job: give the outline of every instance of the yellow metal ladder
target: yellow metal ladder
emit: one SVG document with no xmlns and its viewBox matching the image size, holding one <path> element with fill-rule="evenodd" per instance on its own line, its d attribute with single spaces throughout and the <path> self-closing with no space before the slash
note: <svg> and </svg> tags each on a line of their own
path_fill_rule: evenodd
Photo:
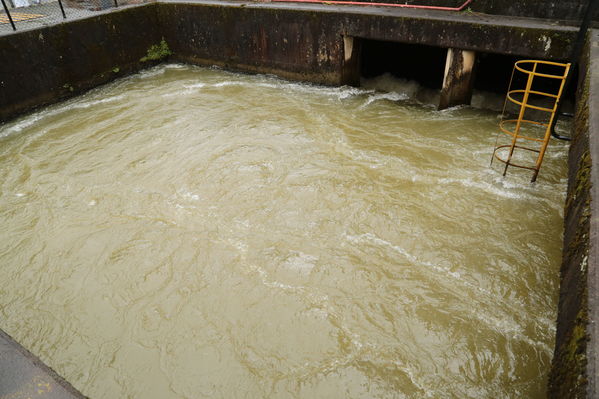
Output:
<svg viewBox="0 0 599 399">
<path fill-rule="evenodd" d="M 501 120 L 499 127 L 501 131 L 511 137 L 510 144 L 500 145 L 496 142 L 491 163 L 496 159 L 505 164 L 503 175 L 505 176 L 509 166 L 533 170 L 532 182 L 536 181 L 551 134 L 551 130 L 559 101 L 563 93 L 565 81 L 570 69 L 571 64 L 537 60 L 522 60 L 515 63 L 507 93 Z M 538 153 L 535 164 L 520 164 L 513 161 L 515 149 Z M 551 80 L 549 86 L 555 86 L 556 93 L 550 93 L 534 89 L 534 84 L 542 80 Z M 525 89 L 512 89 L 515 74 L 526 80 Z M 508 102 L 517 107 L 517 118 L 515 119 L 506 113 Z M 536 148 L 519 144 L 523 142 L 540 143 Z M 526 115 L 535 112 L 535 116 L 529 117 Z"/>
</svg>

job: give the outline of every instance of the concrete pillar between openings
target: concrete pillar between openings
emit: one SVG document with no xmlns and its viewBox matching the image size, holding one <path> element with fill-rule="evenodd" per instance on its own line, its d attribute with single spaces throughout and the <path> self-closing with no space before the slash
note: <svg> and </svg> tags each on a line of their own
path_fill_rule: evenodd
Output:
<svg viewBox="0 0 599 399">
<path fill-rule="evenodd" d="M 343 35 L 343 60 L 341 68 L 340 84 L 344 85 L 359 86 L 360 84 L 360 76 L 361 42 L 359 38 Z"/>
<path fill-rule="evenodd" d="M 471 51 L 449 48 L 447 52 L 445 71 L 438 109 L 440 110 L 459 105 L 466 104 L 470 104 L 472 96 L 474 76 L 475 52 Z"/>
<path fill-rule="evenodd" d="M 343 36 L 344 46 L 344 60 L 345 62 L 349 62 L 352 58 L 353 48 L 354 38 L 350 36 Z"/>
</svg>

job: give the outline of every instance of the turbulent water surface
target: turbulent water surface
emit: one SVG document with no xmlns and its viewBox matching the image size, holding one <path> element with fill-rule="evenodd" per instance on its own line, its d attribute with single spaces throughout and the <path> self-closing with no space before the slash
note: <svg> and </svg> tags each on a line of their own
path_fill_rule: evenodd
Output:
<svg viewBox="0 0 599 399">
<path fill-rule="evenodd" d="M 0 326 L 91 398 L 543 398 L 554 339 L 564 193 L 566 186 L 565 144 L 552 142 L 537 184 L 528 184 L 529 173 L 510 172 L 505 180 L 489 162 L 498 124 L 497 113 L 464 107 L 441 112 L 410 100 L 401 92 L 384 93 L 368 89 L 319 87 L 282 81 L 269 76 L 249 76 L 179 65 L 166 64 L 0 126 Z"/>
</svg>

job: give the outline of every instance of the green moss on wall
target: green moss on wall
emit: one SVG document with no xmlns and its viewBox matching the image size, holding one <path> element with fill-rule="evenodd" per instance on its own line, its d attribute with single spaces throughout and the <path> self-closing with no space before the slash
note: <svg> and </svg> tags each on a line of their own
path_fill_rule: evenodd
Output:
<svg viewBox="0 0 599 399">
<path fill-rule="evenodd" d="M 587 331 L 588 317 L 588 293 L 586 287 L 579 294 L 582 298 L 581 307 L 574 322 L 574 325 L 570 333 L 557 350 L 558 357 L 554 363 L 556 367 L 552 371 L 550 378 L 549 391 L 548 397 L 553 398 L 560 398 L 579 399 L 586 398 L 586 387 L 588 383 L 587 375 L 585 371 L 587 364 L 586 350 L 588 339 Z M 586 268 L 587 257 L 585 256 L 580 268 Z M 586 269 L 582 276 L 586 279 Z"/>
<path fill-rule="evenodd" d="M 158 60 L 161 60 L 173 54 L 172 53 L 167 43 L 163 37 L 161 42 L 157 44 L 150 46 L 147 51 L 147 55 L 141 58 L 140 61 L 143 62 Z"/>
</svg>

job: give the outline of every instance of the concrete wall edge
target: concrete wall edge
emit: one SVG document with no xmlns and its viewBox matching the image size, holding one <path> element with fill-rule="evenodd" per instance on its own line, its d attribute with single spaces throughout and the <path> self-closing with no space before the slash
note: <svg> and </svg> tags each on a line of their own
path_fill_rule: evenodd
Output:
<svg viewBox="0 0 599 399">
<path fill-rule="evenodd" d="M 599 30 L 595 29 L 590 32 L 590 56 L 588 70 L 590 76 L 588 105 L 589 109 L 589 149 L 591 157 L 591 186 L 590 190 L 591 202 L 591 212 L 589 242 L 588 273 L 588 303 L 589 321 L 587 327 L 588 340 L 586 353 L 587 359 L 587 377 L 588 381 L 587 392 L 587 398 L 599 398 L 599 287 Z"/>
</svg>

